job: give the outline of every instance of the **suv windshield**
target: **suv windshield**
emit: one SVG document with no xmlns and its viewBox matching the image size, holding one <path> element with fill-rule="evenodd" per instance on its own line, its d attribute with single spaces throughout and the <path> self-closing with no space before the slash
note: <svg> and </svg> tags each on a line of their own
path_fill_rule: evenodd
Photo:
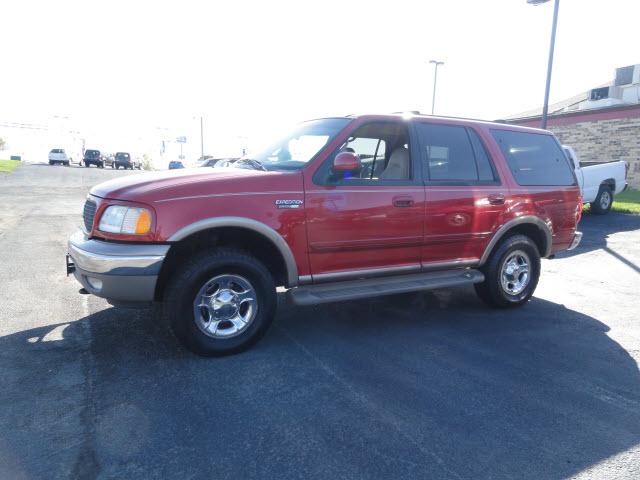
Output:
<svg viewBox="0 0 640 480">
<path fill-rule="evenodd" d="M 233 163 L 233 168 L 251 168 L 269 170 L 296 170 L 302 168 L 320 152 L 325 145 L 332 141 L 335 137 L 352 119 L 346 118 L 329 118 L 305 122 L 299 125 L 268 147 L 256 154 L 247 156 Z"/>
<path fill-rule="evenodd" d="M 85 157 L 87 158 L 91 158 L 99 156 L 100 152 L 96 150 L 87 150 L 85 153 Z"/>
<path fill-rule="evenodd" d="M 116 154 L 115 158 L 119 160 L 129 160 L 130 157 L 128 153 L 120 153 L 120 152 Z"/>
</svg>

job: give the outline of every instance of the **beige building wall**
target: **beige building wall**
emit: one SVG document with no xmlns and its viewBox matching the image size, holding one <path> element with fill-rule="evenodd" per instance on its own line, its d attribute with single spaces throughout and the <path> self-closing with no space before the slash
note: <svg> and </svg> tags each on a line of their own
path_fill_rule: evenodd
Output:
<svg viewBox="0 0 640 480">
<path fill-rule="evenodd" d="M 572 146 L 577 153 L 581 161 L 609 161 L 624 160 L 630 164 L 627 180 L 630 186 L 635 189 L 640 189 L 640 118 L 624 118 L 618 119 L 582 122 L 566 125 L 552 125 L 547 128 L 555 133 L 562 143 Z"/>
</svg>

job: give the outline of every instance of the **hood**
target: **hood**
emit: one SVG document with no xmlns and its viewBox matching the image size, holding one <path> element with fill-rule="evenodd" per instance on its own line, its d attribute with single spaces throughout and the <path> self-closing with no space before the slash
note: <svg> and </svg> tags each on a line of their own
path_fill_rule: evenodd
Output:
<svg viewBox="0 0 640 480">
<path fill-rule="evenodd" d="M 277 180 L 284 177 L 301 176 L 301 172 L 263 171 L 234 168 L 221 168 L 217 169 L 199 168 L 191 168 L 156 172 L 151 172 L 121 177 L 96 185 L 91 189 L 90 194 L 105 199 L 132 201 L 147 203 L 175 198 L 203 195 L 271 190 L 271 185 L 281 183 Z"/>
</svg>

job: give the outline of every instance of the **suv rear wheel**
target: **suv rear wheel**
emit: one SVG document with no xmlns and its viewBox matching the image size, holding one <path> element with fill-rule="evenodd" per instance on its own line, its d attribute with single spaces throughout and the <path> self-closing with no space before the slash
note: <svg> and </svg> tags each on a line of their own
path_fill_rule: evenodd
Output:
<svg viewBox="0 0 640 480">
<path fill-rule="evenodd" d="M 529 237 L 522 235 L 514 235 L 506 238 L 496 248 L 482 270 L 485 276 L 485 281 L 474 286 L 479 297 L 489 305 L 502 308 L 514 307 L 522 305 L 530 299 L 534 292 L 538 282 L 540 273 L 540 256 L 537 247 Z"/>
<path fill-rule="evenodd" d="M 272 276 L 265 266 L 252 256 L 237 250 L 220 249 L 197 254 L 175 272 L 165 291 L 164 314 L 177 338 L 192 352 L 205 356 L 221 356 L 243 351 L 259 340 L 266 332 L 275 315 L 277 300 L 275 285 Z"/>
</svg>

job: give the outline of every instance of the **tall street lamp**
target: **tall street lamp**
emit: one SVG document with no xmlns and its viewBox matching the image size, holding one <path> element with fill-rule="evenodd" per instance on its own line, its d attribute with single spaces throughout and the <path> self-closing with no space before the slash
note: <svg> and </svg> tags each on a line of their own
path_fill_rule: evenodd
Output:
<svg viewBox="0 0 640 480">
<path fill-rule="evenodd" d="M 199 118 L 200 126 L 200 143 L 201 155 L 200 160 L 204 160 L 204 144 L 203 123 L 203 118 L 202 114 Z M 193 116 L 195 117 L 192 117 L 192 120 L 197 120 L 198 117 Z"/>
<path fill-rule="evenodd" d="M 201 159 L 204 160 L 204 145 L 203 126 L 203 118 L 204 117 L 200 116 L 200 131 L 201 155 Z"/>
<path fill-rule="evenodd" d="M 556 32 L 559 4 L 559 0 L 555 0 L 554 4 L 554 8 L 552 28 L 549 52 L 547 73 L 545 93 L 543 109 L 541 121 L 541 128 L 545 130 L 547 126 L 548 106 L 552 69 L 554 52 Z M 527 3 L 536 6 L 545 3 L 551 0 L 527 0 Z"/>
<path fill-rule="evenodd" d="M 441 61 L 431 60 L 428 62 L 435 65 L 434 72 L 433 92 L 432 99 L 432 107 L 431 112 L 432 116 L 434 114 L 435 104 L 436 90 L 437 76 L 438 66 L 443 65 L 445 63 Z"/>
</svg>

